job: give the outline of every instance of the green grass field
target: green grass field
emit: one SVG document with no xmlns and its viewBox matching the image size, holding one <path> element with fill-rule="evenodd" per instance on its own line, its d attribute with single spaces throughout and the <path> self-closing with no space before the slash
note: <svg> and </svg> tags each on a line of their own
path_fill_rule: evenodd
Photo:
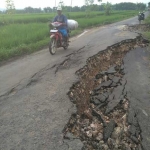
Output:
<svg viewBox="0 0 150 150">
<path fill-rule="evenodd" d="M 19 56 L 24 54 L 28 54 L 38 50 L 48 45 L 49 41 L 49 29 L 48 25 L 50 19 L 51 21 L 52 19 L 56 14 L 52 13 L 50 14 L 46 14 L 42 13 L 44 14 L 23 14 L 9 15 L 3 14 L 5 15 L 0 15 L 0 62 L 4 60 L 6 60 L 15 56 Z M 86 17 L 85 12 L 71 13 L 66 13 L 67 17 L 70 19 L 75 19 L 79 24 L 79 28 L 71 33 L 72 37 L 73 36 L 80 33 L 86 28 L 108 24 L 122 20 L 133 16 L 137 15 L 137 11 L 115 11 L 109 16 L 105 16 L 103 12 L 92 12 L 88 18 Z"/>
<path fill-rule="evenodd" d="M 144 35 L 149 41 L 150 39 L 150 28 L 149 31 L 145 32 L 144 31 Z M 149 16 L 145 19 L 144 23 L 149 24 L 150 24 L 150 16 Z"/>
<path fill-rule="evenodd" d="M 148 16 L 144 21 L 144 23 L 149 24 L 150 24 L 150 16 Z"/>
</svg>

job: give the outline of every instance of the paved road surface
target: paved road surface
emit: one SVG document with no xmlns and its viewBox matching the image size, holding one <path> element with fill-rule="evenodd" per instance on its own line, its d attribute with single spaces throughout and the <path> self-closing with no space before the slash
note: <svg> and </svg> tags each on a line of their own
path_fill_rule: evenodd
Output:
<svg viewBox="0 0 150 150">
<path fill-rule="evenodd" d="M 67 143 L 63 141 L 62 134 L 62 130 L 69 118 L 71 113 L 76 110 L 66 94 L 73 83 L 78 80 L 75 74 L 76 71 L 85 65 L 87 59 L 100 51 L 105 49 L 106 47 L 126 39 L 136 38 L 137 34 L 135 33 L 131 33 L 122 29 L 129 24 L 138 24 L 137 17 L 135 17 L 124 21 L 109 25 L 88 30 L 85 34 L 72 38 L 69 50 L 65 50 L 61 49 L 53 56 L 50 55 L 48 49 L 46 49 L 17 60 L 6 65 L 0 67 L 0 150 L 65 150 L 69 149 L 69 145 L 74 150 L 80 149 L 82 147 L 82 143 L 78 140 L 72 141 Z M 64 67 L 60 65 L 69 59 L 69 66 Z"/>
</svg>

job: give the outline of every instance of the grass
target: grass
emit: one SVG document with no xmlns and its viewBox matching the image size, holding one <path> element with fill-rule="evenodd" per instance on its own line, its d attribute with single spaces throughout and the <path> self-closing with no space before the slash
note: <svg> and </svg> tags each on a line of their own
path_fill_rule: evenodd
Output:
<svg viewBox="0 0 150 150">
<path fill-rule="evenodd" d="M 1 47 L 8 49 L 10 49 L 17 46 L 24 44 L 28 45 L 29 44 L 34 43 L 36 42 L 44 39 L 47 38 L 48 34 L 48 32 L 47 25 L 43 23 L 30 23 L 28 24 L 13 24 L 0 27 L 0 43 Z"/>
<path fill-rule="evenodd" d="M 56 15 L 53 13 L 49 14 L 18 14 L 10 16 L 11 15 L 0 15 L 0 62 L 4 60 L 6 60 L 15 56 L 19 56 L 24 54 L 28 54 L 40 49 L 45 46 L 48 45 L 49 41 L 49 33 L 48 20 L 52 20 L 52 18 Z M 132 16 L 137 15 L 137 11 L 115 11 L 109 16 L 105 16 L 103 12 L 92 12 L 88 18 L 85 17 L 85 12 L 71 13 L 69 13 L 68 18 L 75 19 L 79 24 L 79 28 L 76 30 L 72 31 L 71 36 L 74 36 L 80 33 L 86 28 L 108 24 L 128 18 Z"/>
<path fill-rule="evenodd" d="M 20 56 L 24 54 L 29 54 L 34 52 L 44 47 L 45 47 L 45 44 L 46 46 L 48 42 L 49 44 L 49 39 L 43 39 L 43 40 L 33 43 L 27 44 L 29 45 L 24 44 L 20 45 L 17 47 L 9 49 L 5 50 L 7 49 L 1 49 L 0 52 L 0 62 L 6 60 L 7 60 L 13 57 Z"/>
<path fill-rule="evenodd" d="M 144 37 L 146 37 L 149 41 L 150 39 L 150 32 L 148 31 L 146 32 L 144 32 Z"/>
<path fill-rule="evenodd" d="M 144 23 L 149 24 L 150 24 L 150 16 L 149 16 L 145 19 Z"/>
<path fill-rule="evenodd" d="M 143 33 L 144 37 L 146 37 L 149 41 L 150 39 L 150 30 L 148 31 L 147 31 Z M 150 16 L 148 16 L 145 20 L 144 22 L 145 24 L 149 24 L 150 26 Z"/>
</svg>

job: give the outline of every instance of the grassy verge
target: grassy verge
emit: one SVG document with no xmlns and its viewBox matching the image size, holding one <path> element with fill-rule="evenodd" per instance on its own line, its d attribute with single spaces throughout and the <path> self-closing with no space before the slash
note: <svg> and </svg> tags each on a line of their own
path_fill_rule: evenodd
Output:
<svg viewBox="0 0 150 150">
<path fill-rule="evenodd" d="M 143 33 L 144 37 L 146 37 L 149 41 L 150 39 L 150 28 L 149 31 L 147 31 Z M 149 24 L 150 26 L 150 16 L 148 16 L 145 20 L 144 22 L 145 24 Z"/>
<path fill-rule="evenodd" d="M 148 32 L 144 32 L 143 34 L 146 39 L 150 40 L 150 31 L 146 31 Z"/>
<path fill-rule="evenodd" d="M 48 45 L 49 41 L 49 35 L 48 20 L 51 20 L 54 16 L 56 14 L 32 14 L 22 15 L 18 14 L 20 15 L 8 16 L 0 15 L 0 62 L 4 60 L 6 60 L 15 56 L 19 56 L 24 54 L 28 54 L 38 50 L 42 48 L 47 45 Z M 137 14 L 137 12 L 135 11 L 121 11 L 119 12 L 114 12 L 109 16 L 105 16 L 103 12 L 92 12 L 89 18 L 86 18 L 84 12 L 75 13 L 71 13 L 69 14 L 69 18 L 77 20 L 79 24 L 79 28 L 71 33 L 71 36 L 74 36 L 80 33 L 86 28 L 108 24 L 112 23 L 129 18 Z"/>
<path fill-rule="evenodd" d="M 20 45 L 17 47 L 16 47 L 9 49 L 1 49 L 0 54 L 0 62 L 6 60 L 10 59 L 10 58 L 18 56 L 22 56 L 24 54 L 29 54 L 41 49 L 41 48 L 45 47 L 45 44 L 46 46 L 48 42 L 49 44 L 49 39 L 47 38 L 42 40 L 41 40 L 37 42 L 28 44 L 29 45 L 24 44 Z"/>
</svg>

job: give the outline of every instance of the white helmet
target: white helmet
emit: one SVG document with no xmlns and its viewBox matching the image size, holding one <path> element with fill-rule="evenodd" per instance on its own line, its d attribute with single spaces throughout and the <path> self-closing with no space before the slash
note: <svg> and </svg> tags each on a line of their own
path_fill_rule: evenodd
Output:
<svg viewBox="0 0 150 150">
<path fill-rule="evenodd" d="M 57 6 L 57 10 L 63 11 L 61 10 L 63 9 L 59 6 L 58 8 Z"/>
</svg>

